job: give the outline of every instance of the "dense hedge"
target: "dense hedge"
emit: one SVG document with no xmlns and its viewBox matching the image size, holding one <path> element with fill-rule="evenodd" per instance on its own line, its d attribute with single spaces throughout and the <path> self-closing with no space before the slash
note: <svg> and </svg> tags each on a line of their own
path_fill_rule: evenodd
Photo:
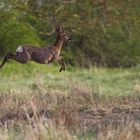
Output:
<svg viewBox="0 0 140 140">
<path fill-rule="evenodd" d="M 3 55 L 6 51 L 10 50 L 14 50 L 17 45 L 22 44 L 30 44 L 41 45 L 45 46 L 54 42 L 55 34 L 49 37 L 44 34 L 39 34 L 43 32 L 46 33 L 50 31 L 54 25 L 50 22 L 51 15 L 55 15 L 60 22 L 61 22 L 72 39 L 71 43 L 65 45 L 62 53 L 67 60 L 67 62 L 73 65 L 87 67 L 94 65 L 100 66 L 119 67 L 128 67 L 136 65 L 140 63 L 140 38 L 139 40 L 140 32 L 140 13 L 140 0 L 122 0 L 124 1 L 116 0 L 111 1 L 107 0 L 85 0 L 57 1 L 45 1 L 41 0 L 40 2 L 32 0 L 29 0 L 29 2 L 17 0 L 11 0 L 15 3 L 13 4 L 7 2 L 5 5 L 12 5 L 8 11 L 1 9 L 0 20 L 0 54 Z"/>
</svg>

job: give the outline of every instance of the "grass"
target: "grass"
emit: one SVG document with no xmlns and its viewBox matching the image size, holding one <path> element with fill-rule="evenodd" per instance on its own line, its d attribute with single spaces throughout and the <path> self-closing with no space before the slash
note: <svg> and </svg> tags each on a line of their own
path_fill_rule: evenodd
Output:
<svg viewBox="0 0 140 140">
<path fill-rule="evenodd" d="M 111 140 L 109 139 L 118 140 L 138 140 L 140 132 L 140 95 L 140 68 L 139 66 L 129 69 L 112 69 L 98 68 L 84 69 L 68 67 L 66 71 L 59 73 L 59 66 L 55 65 L 40 65 L 35 63 L 31 63 L 24 65 L 13 62 L 9 62 L 4 68 L 0 70 L 0 139 L 7 140 L 27 140 L 31 139 L 36 140 L 52 140 L 56 139 L 61 140 L 89 140 L 93 139 L 98 140 Z"/>
<path fill-rule="evenodd" d="M 55 67 L 51 65 L 48 66 L 32 63 L 25 65 L 14 63 L 8 63 L 0 72 L 0 77 L 1 75 L 0 82 L 0 92 L 5 92 L 13 90 L 21 90 L 21 88 L 24 88 L 24 90 L 32 90 L 32 88 L 41 88 L 41 90 L 59 90 L 63 92 L 70 89 L 74 86 L 87 87 L 102 95 L 109 96 L 114 96 L 126 95 L 131 94 L 137 92 L 135 88 L 140 82 L 140 73 L 138 68 L 132 69 L 105 69 L 99 68 L 101 69 L 94 68 L 89 70 L 85 70 L 70 68 L 69 67 L 67 71 L 60 73 L 59 71 L 59 67 L 57 66 Z"/>
</svg>

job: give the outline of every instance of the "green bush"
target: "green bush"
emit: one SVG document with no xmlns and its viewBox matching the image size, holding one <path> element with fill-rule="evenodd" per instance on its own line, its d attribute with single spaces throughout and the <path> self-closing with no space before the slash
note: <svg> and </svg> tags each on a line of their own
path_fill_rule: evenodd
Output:
<svg viewBox="0 0 140 140">
<path fill-rule="evenodd" d="M 0 30 L 0 55 L 4 55 L 5 53 L 9 51 L 14 52 L 17 47 L 17 46 L 25 44 L 29 44 L 39 46 L 39 45 L 41 41 L 36 32 L 30 29 L 27 25 L 23 23 L 18 21 L 18 15 L 16 13 L 12 12 L 4 12 L 3 18 L 3 20 L 1 15 Z"/>
<path fill-rule="evenodd" d="M 4 13 L 5 16 L 0 16 L 0 38 L 1 54 L 9 50 L 14 50 L 18 45 L 23 44 L 29 44 L 36 45 L 40 44 L 43 46 L 48 46 L 48 43 L 52 44 L 55 39 L 55 34 L 49 36 L 39 33 L 46 33 L 51 31 L 55 24 L 51 21 L 52 15 L 56 15 L 57 21 L 60 21 L 64 27 L 66 32 L 70 35 L 72 39 L 71 43 L 65 45 L 69 47 L 63 47 L 62 54 L 65 58 L 69 64 L 76 66 L 89 67 L 93 65 L 101 66 L 114 67 L 129 67 L 134 66 L 140 63 L 140 42 L 139 38 L 140 34 L 140 20 L 139 16 L 140 10 L 140 0 L 131 1 L 129 0 L 119 1 L 114 0 L 110 1 L 104 0 L 87 0 L 79 1 L 81 0 L 67 2 L 61 1 L 42 1 L 40 2 L 32 0 L 28 2 L 17 0 L 12 0 L 15 4 L 9 11 L 7 10 L 0 14 L 1 15 Z M 11 6 L 11 3 L 8 4 Z"/>
</svg>

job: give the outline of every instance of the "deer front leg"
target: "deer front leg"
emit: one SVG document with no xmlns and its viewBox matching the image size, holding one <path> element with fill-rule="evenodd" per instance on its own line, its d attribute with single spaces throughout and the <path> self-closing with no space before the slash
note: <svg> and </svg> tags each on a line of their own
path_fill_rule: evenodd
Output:
<svg viewBox="0 0 140 140">
<path fill-rule="evenodd" d="M 66 69 L 66 65 L 63 58 L 61 60 L 61 67 L 59 71 L 61 72 L 61 71 Z"/>
<path fill-rule="evenodd" d="M 61 72 L 61 71 L 66 69 L 66 65 L 62 56 L 59 56 L 59 57 L 54 60 L 57 61 L 61 61 L 61 67 L 59 71 Z"/>
</svg>

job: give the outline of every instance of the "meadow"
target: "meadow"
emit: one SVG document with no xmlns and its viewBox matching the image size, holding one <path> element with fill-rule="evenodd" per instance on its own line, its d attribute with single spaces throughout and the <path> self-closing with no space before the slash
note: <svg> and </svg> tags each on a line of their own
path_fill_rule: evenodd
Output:
<svg viewBox="0 0 140 140">
<path fill-rule="evenodd" d="M 8 62 L 0 72 L 0 140 L 66 140 L 140 140 L 140 66 L 127 69 L 117 68 L 119 69 L 97 68 L 95 67 L 87 69 L 67 67 L 67 70 L 60 73 L 58 65 L 42 65 L 31 62 L 25 65 L 19 64 L 15 62 Z"/>
</svg>

